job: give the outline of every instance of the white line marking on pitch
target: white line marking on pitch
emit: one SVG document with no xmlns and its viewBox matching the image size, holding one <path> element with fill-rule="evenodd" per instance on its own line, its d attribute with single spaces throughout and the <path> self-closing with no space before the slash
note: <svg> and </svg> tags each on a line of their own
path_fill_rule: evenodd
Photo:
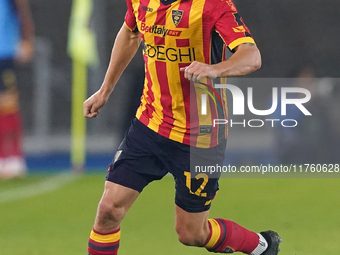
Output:
<svg viewBox="0 0 340 255">
<path fill-rule="evenodd" d="M 13 189 L 0 192 L 0 204 L 2 203 L 9 202 L 38 195 L 56 190 L 78 178 L 78 176 L 68 173 L 64 173 L 57 175 L 41 181 L 40 182 L 31 184 L 26 186 Z"/>
</svg>

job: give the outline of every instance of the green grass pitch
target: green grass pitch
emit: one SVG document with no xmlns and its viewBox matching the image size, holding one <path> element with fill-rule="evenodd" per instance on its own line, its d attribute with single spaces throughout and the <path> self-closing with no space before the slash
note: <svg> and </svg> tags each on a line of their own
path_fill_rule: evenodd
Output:
<svg viewBox="0 0 340 255">
<path fill-rule="evenodd" d="M 295 255 L 338 254 L 340 249 L 340 222 L 339 218 L 340 206 L 340 179 L 229 179 L 223 178 L 220 182 L 221 189 L 213 203 L 211 211 L 211 217 L 221 217 L 231 219 L 248 228 L 258 232 L 263 230 L 272 229 L 279 232 L 283 240 L 280 254 Z M 21 180 L 0 181 L 0 255 L 86 255 L 87 242 L 94 218 L 97 205 L 102 193 L 105 173 L 101 175 L 91 174 L 78 177 L 60 186 L 50 190 L 46 190 L 39 194 L 28 195 L 23 199 L 6 198 L 23 189 L 31 190 L 35 187 L 42 190 L 43 184 L 54 176 L 46 175 L 33 175 Z M 209 254 L 205 249 L 199 248 L 185 247 L 178 242 L 174 227 L 174 183 L 171 177 L 166 177 L 161 181 L 155 182 L 145 189 L 131 209 L 122 224 L 122 237 L 119 255 L 198 255 Z"/>
</svg>

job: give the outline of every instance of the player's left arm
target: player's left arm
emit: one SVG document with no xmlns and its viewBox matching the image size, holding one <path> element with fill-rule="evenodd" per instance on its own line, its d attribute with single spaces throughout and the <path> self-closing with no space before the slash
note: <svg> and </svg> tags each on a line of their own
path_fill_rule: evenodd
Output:
<svg viewBox="0 0 340 255">
<path fill-rule="evenodd" d="M 262 63 L 260 52 L 256 45 L 248 28 L 239 14 L 235 6 L 231 0 L 226 1 L 215 1 L 214 3 L 218 6 L 217 10 L 220 11 L 221 16 L 214 15 L 213 17 L 218 17 L 214 24 L 214 28 L 230 51 L 234 53 L 229 59 L 216 64 L 210 65 L 206 63 L 193 62 L 187 67 L 182 69 L 186 78 L 193 81 L 197 81 L 203 78 L 230 77 L 241 76 L 246 75 L 260 68 Z M 214 4 L 214 11 L 217 8 Z"/>
<path fill-rule="evenodd" d="M 28 0 L 13 0 L 14 3 L 16 7 L 20 23 L 21 33 L 21 41 L 18 49 L 17 58 L 19 62 L 24 63 L 28 62 L 33 57 L 34 49 L 34 28 L 33 21 L 31 13 L 28 2 Z"/>
<path fill-rule="evenodd" d="M 217 77 L 228 77 L 241 76 L 246 75 L 255 71 L 261 68 L 262 62 L 261 55 L 259 50 L 256 44 L 247 43 L 239 45 L 235 49 L 235 53 L 227 60 L 217 64 L 213 65 L 213 68 L 217 70 Z"/>
<path fill-rule="evenodd" d="M 213 79 L 219 77 L 233 77 L 246 75 L 250 73 L 255 71 L 260 68 L 262 63 L 261 56 L 260 52 L 258 48 L 255 44 L 246 43 L 238 46 L 234 49 L 235 53 L 227 60 L 217 64 L 211 65 L 195 61 L 187 67 L 181 69 L 184 73 L 185 78 L 194 81 L 198 81 L 203 78 L 211 78 Z"/>
</svg>

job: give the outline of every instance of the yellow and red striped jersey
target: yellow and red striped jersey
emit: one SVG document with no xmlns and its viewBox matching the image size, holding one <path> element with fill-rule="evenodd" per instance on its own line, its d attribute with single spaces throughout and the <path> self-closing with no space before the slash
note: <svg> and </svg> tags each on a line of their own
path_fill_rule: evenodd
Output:
<svg viewBox="0 0 340 255">
<path fill-rule="evenodd" d="M 132 31 L 139 32 L 144 43 L 143 53 L 145 64 L 145 83 L 140 106 L 137 111 L 136 116 L 140 121 L 154 131 L 163 136 L 178 142 L 198 147 L 207 148 L 216 146 L 221 140 L 227 138 L 227 125 L 213 125 L 213 119 L 227 119 L 227 101 L 224 89 L 213 89 L 213 81 L 209 79 L 203 79 L 200 84 L 187 81 L 179 68 L 189 66 L 193 61 L 197 61 L 209 64 L 215 64 L 226 59 L 225 54 L 226 46 L 232 51 L 239 45 L 243 43 L 254 43 L 252 36 L 238 13 L 236 8 L 231 0 L 126 0 L 128 8 L 125 18 L 125 25 Z M 202 94 L 209 94 L 206 106 L 202 106 Z M 223 83 L 223 79 L 218 79 L 217 83 Z M 206 107 L 205 114 L 201 109 Z"/>
</svg>

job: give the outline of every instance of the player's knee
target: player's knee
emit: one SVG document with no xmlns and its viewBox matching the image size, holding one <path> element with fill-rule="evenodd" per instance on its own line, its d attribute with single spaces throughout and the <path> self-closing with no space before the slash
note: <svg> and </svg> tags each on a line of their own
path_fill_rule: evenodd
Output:
<svg viewBox="0 0 340 255">
<path fill-rule="evenodd" d="M 123 207 L 115 204 L 115 203 L 111 201 L 106 199 L 102 199 L 99 204 L 98 209 L 98 220 L 100 225 L 100 223 L 104 224 L 108 224 L 110 222 L 119 222 L 123 219 L 125 212 L 123 211 L 125 211 Z"/>
<path fill-rule="evenodd" d="M 197 232 L 193 232 L 183 227 L 176 227 L 176 229 L 178 236 L 179 241 L 183 244 L 187 246 L 203 246 L 206 240 L 205 240 L 203 235 L 202 234 L 202 233 Z"/>
</svg>

